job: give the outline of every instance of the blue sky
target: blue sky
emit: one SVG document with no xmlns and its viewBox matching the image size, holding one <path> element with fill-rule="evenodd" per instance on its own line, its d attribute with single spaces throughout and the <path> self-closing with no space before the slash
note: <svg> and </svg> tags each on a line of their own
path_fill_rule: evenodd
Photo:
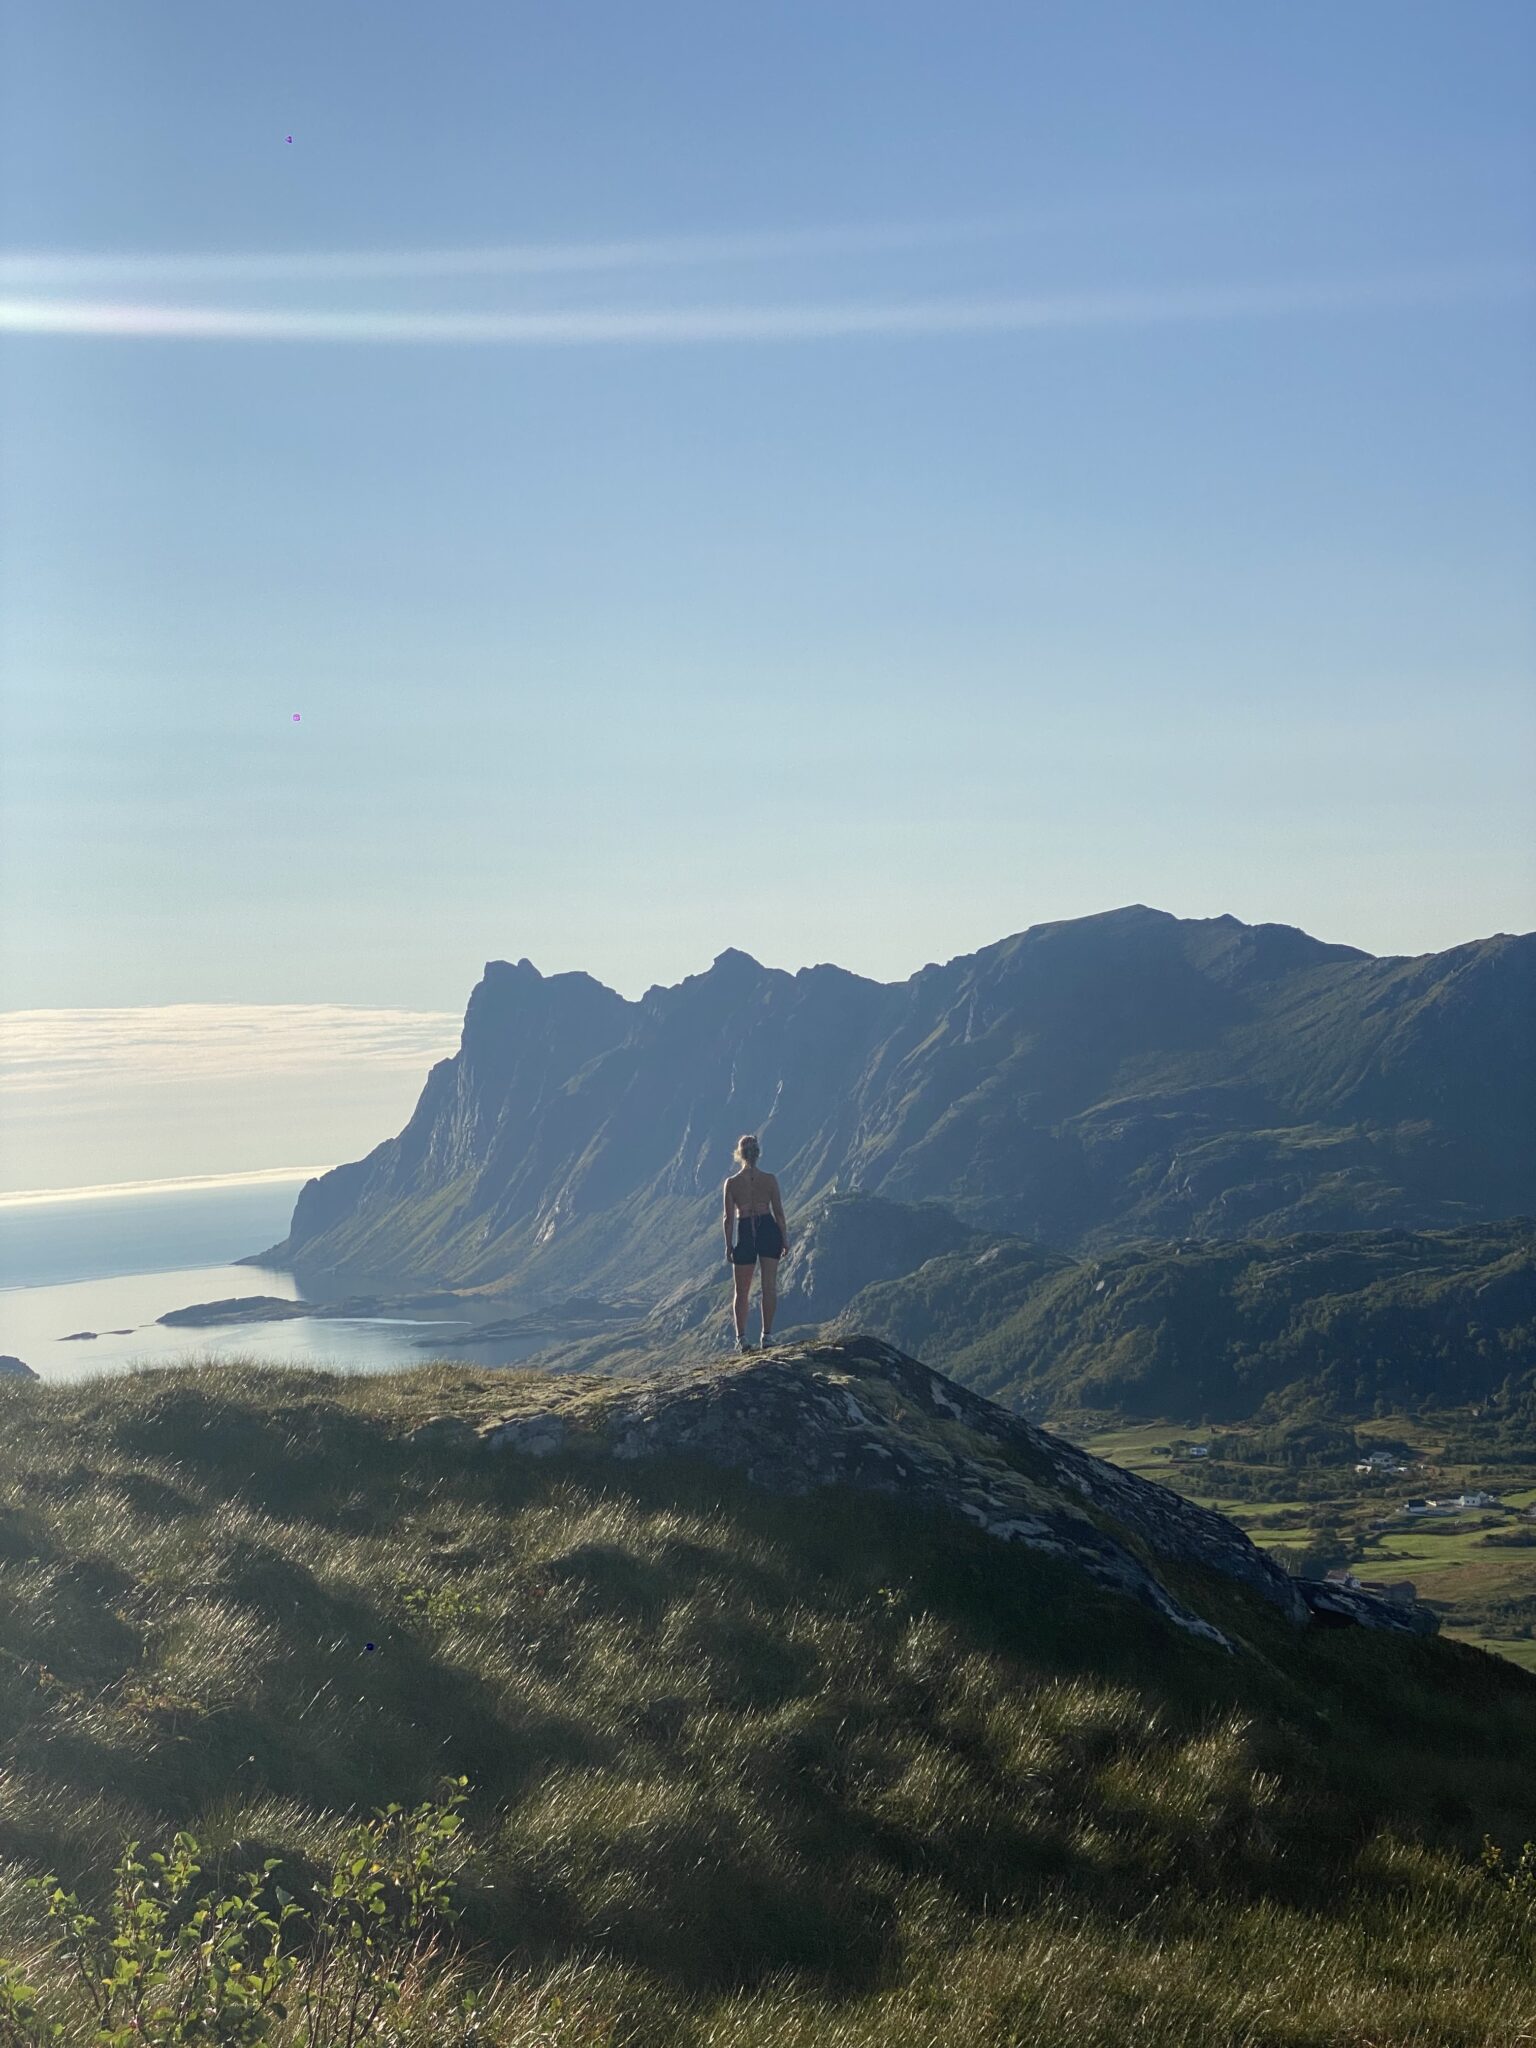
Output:
<svg viewBox="0 0 1536 2048">
<path fill-rule="evenodd" d="M 348 1022 L 335 1045 L 342 1130 L 254 1117 L 232 1156 L 206 1118 L 169 1149 L 159 1113 L 98 1141 L 109 1106 L 5 1169 L 9 1188 L 322 1161 L 396 1127 L 360 1089 L 357 1017 L 414 1013 L 432 1045 L 491 956 L 591 971 L 628 995 L 701 969 L 728 944 L 787 969 L 827 958 L 890 980 L 1033 923 L 1141 901 L 1185 915 L 1285 921 L 1378 952 L 1420 952 L 1536 922 L 1536 852 L 1523 800 L 1536 761 L 1534 15 L 1526 4 L 1048 5 L 513 6 L 12 4 L 0 68 L 0 598 L 0 1001 L 16 1044 L 100 1045 L 99 1018 L 202 1004 Z"/>
</svg>

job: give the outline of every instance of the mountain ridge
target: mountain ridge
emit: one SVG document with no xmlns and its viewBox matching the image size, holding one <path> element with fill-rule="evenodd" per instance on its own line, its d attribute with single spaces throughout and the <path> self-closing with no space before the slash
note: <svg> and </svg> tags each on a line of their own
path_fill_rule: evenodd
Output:
<svg viewBox="0 0 1536 2048">
<path fill-rule="evenodd" d="M 1078 1249 L 1144 1236 L 1240 1237 L 1308 1229 L 1433 1228 L 1536 1208 L 1536 1097 L 1523 1049 L 1525 1020 L 1536 1015 L 1536 935 L 1496 935 L 1433 955 L 1377 957 L 1280 925 L 1188 919 L 1139 905 L 1037 926 L 886 984 L 823 963 L 789 974 L 727 947 L 704 972 L 630 1001 L 580 971 L 545 977 L 527 960 L 489 962 L 468 1003 L 459 1052 L 433 1067 L 407 1126 L 368 1154 L 304 1186 L 285 1240 L 245 1260 L 352 1278 L 519 1291 L 532 1302 L 575 1290 L 650 1299 L 718 1265 L 718 1193 L 738 1131 L 756 1129 L 792 1206 L 842 1187 L 946 1205 L 964 1222 Z"/>
<path fill-rule="evenodd" d="M 1464 1408 L 1528 1383 L 1536 1367 L 1536 1219 L 1515 1218 L 1446 1232 L 1383 1231 L 1185 1244 L 1126 1244 L 1079 1259 L 1045 1257 L 1029 1240 L 979 1237 L 971 1246 L 942 1250 L 904 1275 L 873 1279 L 849 1297 L 822 1330 L 828 1339 L 858 1331 L 914 1351 L 970 1388 L 1033 1416 L 1088 1410 L 1183 1423 L 1277 1421 L 1295 1412 L 1358 1420 L 1427 1403 Z"/>
</svg>

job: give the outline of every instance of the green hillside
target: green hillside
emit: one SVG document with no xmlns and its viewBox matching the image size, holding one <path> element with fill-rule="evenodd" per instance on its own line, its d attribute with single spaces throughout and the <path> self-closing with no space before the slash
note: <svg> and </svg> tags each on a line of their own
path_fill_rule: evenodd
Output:
<svg viewBox="0 0 1536 2048">
<path fill-rule="evenodd" d="M 1466 1406 L 1515 1389 L 1536 1367 L 1536 1225 L 1520 1219 L 1453 1230 L 1310 1234 L 1269 1241 L 1138 1245 L 1069 1261 L 1025 1240 L 1003 1239 L 935 1258 L 908 1276 L 863 1288 L 832 1327 L 874 1334 L 921 1356 L 970 1387 L 1037 1417 L 1086 1410 L 1188 1423 L 1275 1419 L 1302 1412 L 1363 1419 L 1405 1408 Z"/>
<path fill-rule="evenodd" d="M 266 1862 L 301 1911 L 286 1929 L 299 1968 L 266 2032 L 184 2037 L 310 2042 L 305 2014 L 321 1996 L 305 1933 L 338 1859 L 354 1888 L 384 1885 L 350 1846 L 358 1817 L 467 1781 L 462 1832 L 439 1837 L 456 1903 L 371 2040 L 631 2048 L 998 2048 L 999 2043 L 1304 2048 L 1372 2042 L 1487 2048 L 1536 2023 L 1536 1884 L 1507 1880 L 1536 1822 L 1536 1681 L 1457 1643 L 1355 1628 L 1300 1628 L 1237 1581 L 1182 1567 L 1175 1591 L 1237 1646 L 1231 1652 L 1101 1588 L 1073 1565 L 893 1497 L 835 1489 L 786 1498 L 699 1459 L 464 1448 L 468 1424 L 538 1400 L 547 1381 L 448 1364 L 367 1378 L 221 1364 L 67 1386 L 7 1385 L 0 1491 L 0 1955 L 35 1991 L 35 2021 L 0 2020 L 0 2040 L 95 2042 L 91 1992 L 25 1878 L 50 1871 L 110 1928 L 112 1871 L 126 1842 L 157 1851 L 189 1829 L 213 1893 Z M 611 1380 L 564 1384 L 560 1399 L 594 1408 L 636 1392 Z M 1504 1850 L 1504 1878 L 1482 1865 L 1485 1837 Z M 470 1986 L 482 1992 L 474 2031 L 458 2006 Z"/>
</svg>

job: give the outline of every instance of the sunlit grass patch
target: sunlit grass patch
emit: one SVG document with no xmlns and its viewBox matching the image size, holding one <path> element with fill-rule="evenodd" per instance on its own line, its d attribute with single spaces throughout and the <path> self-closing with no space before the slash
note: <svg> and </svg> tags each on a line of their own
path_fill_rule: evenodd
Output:
<svg viewBox="0 0 1536 2048">
<path fill-rule="evenodd" d="M 33 1972 L 45 1970 L 16 1890 L 24 1873 L 51 1866 L 97 1901 L 122 1841 L 192 1826 L 220 1883 L 248 1859 L 282 1858 L 288 1890 L 313 1886 L 341 1852 L 350 1821 L 379 1802 L 424 1797 L 444 1770 L 468 1776 L 464 1922 L 412 2006 L 420 2042 L 452 2041 L 454 1972 L 486 1990 L 484 2041 L 583 2044 L 995 2048 L 995 2043 L 1235 2043 L 1492 2042 L 1530 2019 L 1523 1923 L 1475 1863 L 1483 1833 L 1536 1838 L 1536 1687 L 1456 1645 L 1302 1634 L 1234 1586 L 1181 1577 L 1175 1590 L 1241 1639 L 1242 1655 L 1220 1658 L 1054 1561 L 871 1496 L 771 1497 L 736 1476 L 676 1465 L 448 1455 L 410 1440 L 425 1415 L 506 1401 L 493 1375 L 434 1367 L 390 1377 L 179 1370 L 95 1390 L 19 1388 L 0 1455 L 0 1931 Z"/>
</svg>

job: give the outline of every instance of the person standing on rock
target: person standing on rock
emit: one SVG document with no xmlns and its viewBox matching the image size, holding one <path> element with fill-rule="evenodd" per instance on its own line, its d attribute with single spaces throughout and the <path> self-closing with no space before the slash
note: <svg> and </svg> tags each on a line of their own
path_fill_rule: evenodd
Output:
<svg viewBox="0 0 1536 2048">
<path fill-rule="evenodd" d="M 724 1182 L 724 1227 L 726 1255 L 734 1270 L 734 1322 L 739 1352 L 752 1349 L 745 1336 L 754 1263 L 761 1265 L 760 1300 L 763 1346 L 769 1341 L 776 1304 L 776 1279 L 778 1260 L 788 1248 L 786 1223 L 776 1176 L 758 1169 L 759 1140 L 749 1133 L 739 1138 L 734 1155 L 741 1168 Z M 739 1222 L 734 1247 L 732 1240 L 733 1212 Z"/>
</svg>

